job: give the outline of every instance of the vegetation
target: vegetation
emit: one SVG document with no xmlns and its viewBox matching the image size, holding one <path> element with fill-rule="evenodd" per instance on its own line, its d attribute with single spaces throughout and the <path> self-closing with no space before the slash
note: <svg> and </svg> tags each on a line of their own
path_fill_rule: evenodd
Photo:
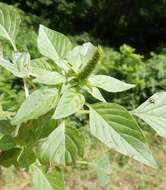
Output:
<svg viewBox="0 0 166 190">
<path fill-rule="evenodd" d="M 16 0 L 1 0 L 1 2 L 12 4 L 20 8 L 30 15 L 37 16 L 37 19 L 31 18 L 31 22 L 35 25 L 35 28 L 38 28 L 38 23 L 41 22 L 46 24 L 50 27 L 64 33 L 73 35 L 82 33 L 87 32 L 96 39 L 98 39 L 102 44 L 119 47 L 121 44 L 126 43 L 131 45 L 144 52 L 148 52 L 163 44 L 165 44 L 166 40 L 165 34 L 166 18 L 166 0 L 160 0 L 156 1 L 152 0 L 130 0 L 126 1 L 122 0 L 82 0 L 78 1 L 72 0 L 28 0 L 24 1 Z"/>
<path fill-rule="evenodd" d="M 95 46 L 90 42 L 86 42 L 78 45 L 80 37 L 69 37 L 40 24 L 38 35 L 37 37 L 34 31 L 29 31 L 28 27 L 21 24 L 20 11 L 6 4 L 0 3 L 0 36 L 2 40 L 0 59 L 1 72 L 0 85 L 0 165 L 7 168 L 13 166 L 29 172 L 32 177 L 32 182 L 36 190 L 59 189 L 64 189 L 64 174 L 78 167 L 91 167 L 96 173 L 99 183 L 106 188 L 109 182 L 110 167 L 109 158 L 110 151 L 114 150 L 122 154 L 153 168 L 157 168 L 157 164 L 153 157 L 148 145 L 151 137 L 146 139 L 139 124 L 150 127 L 162 137 L 166 137 L 165 120 L 166 122 L 165 114 L 166 92 L 160 90 L 165 90 L 165 56 L 164 49 L 159 55 L 154 53 L 148 59 L 141 55 L 135 53 L 134 49 L 127 45 L 122 45 L 119 51 L 105 47 Z M 97 158 L 90 154 L 86 155 L 89 149 L 100 152 L 100 146 L 102 147 L 101 154 L 97 153 Z M 27 43 L 25 33 L 32 42 Z M 19 26 L 24 27 L 23 31 L 19 30 Z M 38 53 L 35 45 L 37 40 Z M 24 16 L 25 23 L 28 22 Z M 51 0 L 47 5 L 52 4 Z M 123 91 L 130 90 L 130 93 Z M 160 72 L 157 71 L 160 66 Z M 147 100 L 142 103 L 146 97 Z M 103 145 L 99 145 L 100 141 Z M 156 90 L 161 91 L 156 93 Z"/>
</svg>

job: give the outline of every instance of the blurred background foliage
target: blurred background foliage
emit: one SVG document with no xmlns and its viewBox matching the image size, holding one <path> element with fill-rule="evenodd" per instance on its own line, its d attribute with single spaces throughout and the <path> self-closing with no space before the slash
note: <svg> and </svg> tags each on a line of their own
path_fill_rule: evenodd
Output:
<svg viewBox="0 0 166 190">
<path fill-rule="evenodd" d="M 75 35 L 80 34 L 86 32 L 101 42 L 103 45 L 119 47 L 121 44 L 126 43 L 136 48 L 141 52 L 146 51 L 152 50 L 166 42 L 166 34 L 165 36 L 166 28 L 166 1 L 164 0 L 121 0 L 52 0 L 0 0 L 3 2 L 14 5 L 26 12 L 29 16 L 30 20 L 37 29 L 38 27 L 38 23 L 46 24 L 50 27 L 61 32 L 66 33 L 71 35 Z"/>
</svg>

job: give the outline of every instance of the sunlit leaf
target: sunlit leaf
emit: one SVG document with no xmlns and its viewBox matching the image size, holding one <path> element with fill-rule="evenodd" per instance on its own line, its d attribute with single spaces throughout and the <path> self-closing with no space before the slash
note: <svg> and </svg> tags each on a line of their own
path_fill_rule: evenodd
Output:
<svg viewBox="0 0 166 190">
<path fill-rule="evenodd" d="M 23 102 L 16 115 L 13 119 L 12 122 L 13 125 L 17 125 L 32 119 L 36 119 L 40 116 L 45 114 L 56 106 L 58 95 L 58 91 L 56 88 L 52 89 L 46 88 L 42 88 L 35 91 Z"/>
<path fill-rule="evenodd" d="M 39 167 L 35 167 L 35 169 L 32 177 L 32 181 L 35 188 L 35 190 L 64 190 L 64 182 L 63 177 L 59 171 L 55 169 L 48 173 L 49 174 L 44 174 L 44 173 Z"/>
<path fill-rule="evenodd" d="M 13 61 L 21 75 L 23 75 L 23 77 L 28 77 L 30 72 L 30 54 L 27 52 L 16 52 L 18 53 L 14 53 L 13 57 Z"/>
<path fill-rule="evenodd" d="M 109 92 L 119 92 L 127 90 L 131 88 L 135 87 L 135 85 L 126 83 L 124 82 L 109 76 L 103 75 L 95 75 L 91 77 L 90 76 L 89 81 L 91 86 L 94 86 L 100 88 Z"/>
<path fill-rule="evenodd" d="M 55 69 L 55 65 L 52 64 L 48 62 L 48 59 L 44 57 L 39 58 L 33 59 L 32 58 L 30 65 L 31 70 L 30 68 L 31 74 L 32 76 L 37 77 L 44 74 L 46 71 L 53 71 Z"/>
<path fill-rule="evenodd" d="M 102 95 L 99 89 L 95 87 L 90 87 L 86 86 L 85 89 L 85 90 L 89 91 L 87 92 L 89 93 L 95 98 L 98 100 L 103 101 L 101 102 L 106 102 L 106 101 Z"/>
<path fill-rule="evenodd" d="M 110 103 L 98 103 L 90 106 L 90 130 L 92 134 L 93 135 L 110 148 L 112 148 L 121 153 L 150 166 L 155 167 L 156 167 L 155 161 L 154 160 L 149 149 L 145 139 L 138 125 L 134 119 L 131 115 L 126 109 L 119 105 Z"/>
<path fill-rule="evenodd" d="M 53 164 L 63 164 L 61 165 L 69 164 L 74 161 L 77 157 L 79 157 L 83 156 L 84 146 L 84 139 L 82 135 L 76 128 L 72 127 L 65 126 L 65 124 L 63 123 L 57 127 L 40 145 L 40 147 L 39 149 L 41 153 L 41 157 L 43 160 L 51 162 Z"/>
<path fill-rule="evenodd" d="M 13 7 L 2 3 L 0 3 L 0 36 L 8 40 L 12 45 L 15 50 L 16 50 L 15 41 L 15 39 L 17 35 L 20 23 L 21 22 L 20 17 L 17 10 Z"/>
<path fill-rule="evenodd" d="M 39 29 L 38 44 L 38 48 L 41 54 L 53 60 L 56 64 L 62 68 L 66 67 L 66 66 L 62 59 L 65 58 L 65 57 L 67 53 L 72 47 L 72 45 L 69 39 L 64 35 L 60 33 L 50 29 L 42 25 L 41 24 Z"/>
<path fill-rule="evenodd" d="M 161 92 L 155 94 L 147 100 L 136 109 L 132 112 L 132 113 L 140 118 L 144 121 L 150 126 L 161 136 L 166 137 L 166 92 Z"/>
<path fill-rule="evenodd" d="M 37 83 L 40 83 L 48 85 L 54 85 L 62 83 L 66 82 L 65 81 L 65 77 L 57 72 L 53 71 L 55 72 L 47 71 L 45 71 L 45 73 L 41 75 L 39 75 L 36 79 L 32 80 Z"/>
<path fill-rule="evenodd" d="M 24 76 L 18 69 L 16 65 L 17 64 L 12 63 L 8 60 L 4 59 L 5 58 L 0 57 L 0 65 L 7 70 L 17 77 L 21 78 L 25 77 Z"/>
<path fill-rule="evenodd" d="M 80 69 L 90 61 L 95 52 L 97 48 L 94 46 L 89 42 L 87 43 L 82 44 L 84 45 L 78 46 L 77 46 L 70 51 L 69 52 L 67 55 L 67 59 L 72 66 L 73 66 L 73 70 L 77 71 L 75 72 L 80 72 Z"/>
<path fill-rule="evenodd" d="M 60 99 L 60 100 L 55 111 L 55 113 L 54 113 L 52 118 L 57 119 L 63 118 L 73 114 L 80 110 L 83 106 L 85 101 L 84 96 L 78 92 L 77 92 L 73 89 L 70 88 L 70 89 L 65 90 L 61 98 Z"/>
</svg>

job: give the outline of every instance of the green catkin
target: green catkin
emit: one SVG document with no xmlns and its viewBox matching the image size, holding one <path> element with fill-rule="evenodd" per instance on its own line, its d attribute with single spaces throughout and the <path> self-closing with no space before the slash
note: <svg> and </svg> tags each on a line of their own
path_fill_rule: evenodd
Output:
<svg viewBox="0 0 166 190">
<path fill-rule="evenodd" d="M 77 80 L 85 80 L 94 70 L 96 66 L 99 62 L 103 53 L 101 48 L 99 47 L 98 47 L 93 55 L 91 59 L 87 64 L 80 72 L 78 75 Z"/>
</svg>

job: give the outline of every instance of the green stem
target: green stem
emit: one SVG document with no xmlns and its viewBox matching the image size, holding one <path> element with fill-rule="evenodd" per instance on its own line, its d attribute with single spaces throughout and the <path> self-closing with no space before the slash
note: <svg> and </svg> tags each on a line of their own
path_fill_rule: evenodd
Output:
<svg viewBox="0 0 166 190">
<path fill-rule="evenodd" d="M 27 83 L 25 78 L 23 78 L 24 90 L 26 99 L 29 95 L 29 91 Z M 11 43 L 15 52 L 17 51 L 17 47 L 16 46 L 11 39 Z"/>
<path fill-rule="evenodd" d="M 80 160 L 76 161 L 77 164 L 90 165 L 91 165 L 91 163 L 86 161 L 78 161 Z"/>
<path fill-rule="evenodd" d="M 24 87 L 25 97 L 27 98 L 29 95 L 29 91 L 27 83 L 25 78 L 23 78 Z"/>
</svg>

